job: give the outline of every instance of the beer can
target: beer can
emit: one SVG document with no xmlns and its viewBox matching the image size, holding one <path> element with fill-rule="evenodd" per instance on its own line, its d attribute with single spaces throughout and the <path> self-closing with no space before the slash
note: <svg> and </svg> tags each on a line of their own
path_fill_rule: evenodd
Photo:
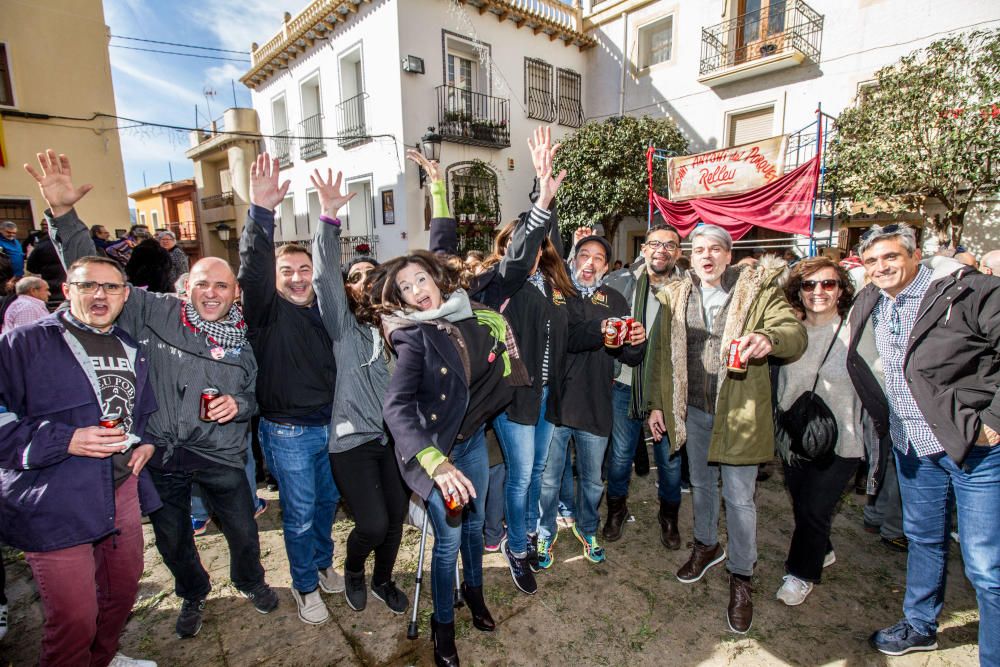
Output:
<svg viewBox="0 0 1000 667">
<path fill-rule="evenodd" d="M 625 325 L 623 344 L 631 340 L 634 324 L 635 326 L 635 320 L 632 316 L 627 316 L 622 319 Z"/>
<path fill-rule="evenodd" d="M 456 516 L 462 513 L 464 506 L 459 499 L 459 495 L 456 493 L 445 496 L 445 503 L 448 514 L 452 516 Z"/>
<path fill-rule="evenodd" d="M 739 341 L 734 339 L 730 343 L 727 360 L 727 366 L 728 370 L 739 373 L 746 372 L 747 368 L 748 360 L 742 359 L 739 352 Z"/>
<path fill-rule="evenodd" d="M 99 427 L 110 429 L 119 427 L 123 420 L 121 412 L 117 412 L 113 413 L 108 413 L 101 416 L 99 420 Z"/>
<path fill-rule="evenodd" d="M 200 411 L 199 418 L 203 421 L 212 421 L 208 416 L 210 402 L 219 397 L 220 393 L 218 389 L 209 387 L 202 390 L 200 397 Z"/>
<path fill-rule="evenodd" d="M 619 318 L 608 318 L 605 325 L 604 338 L 605 345 L 609 347 L 620 347 L 622 344 L 621 332 L 624 327 L 624 321 Z"/>
</svg>

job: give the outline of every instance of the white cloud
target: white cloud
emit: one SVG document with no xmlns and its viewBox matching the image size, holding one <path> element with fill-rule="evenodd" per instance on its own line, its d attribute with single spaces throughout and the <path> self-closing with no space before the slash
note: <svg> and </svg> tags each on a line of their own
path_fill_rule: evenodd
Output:
<svg viewBox="0 0 1000 667">
<path fill-rule="evenodd" d="M 300 0 L 296 2 L 285 0 L 278 2 L 271 0 L 215 0 L 211 2 L 198 3 L 191 11 L 193 20 L 214 34 L 223 48 L 249 52 L 251 43 L 263 44 L 278 32 L 283 24 L 283 14 L 286 10 L 294 16 L 307 5 L 307 0 Z"/>
<path fill-rule="evenodd" d="M 136 80 L 148 85 L 156 91 L 159 96 L 171 98 L 175 102 L 183 102 L 187 104 L 204 104 L 204 98 L 194 91 L 152 74 L 150 70 L 134 66 L 124 59 L 117 58 L 112 60 L 112 68 L 117 70 Z"/>
</svg>

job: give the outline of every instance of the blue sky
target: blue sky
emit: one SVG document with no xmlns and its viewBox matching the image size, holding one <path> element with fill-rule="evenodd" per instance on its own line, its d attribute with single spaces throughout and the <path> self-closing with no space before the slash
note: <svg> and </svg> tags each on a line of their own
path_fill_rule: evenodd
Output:
<svg viewBox="0 0 1000 667">
<path fill-rule="evenodd" d="M 109 48 L 118 115 L 140 120 L 189 127 L 195 123 L 195 105 L 199 111 L 199 126 L 207 124 L 209 116 L 216 118 L 233 105 L 233 80 L 236 88 L 236 102 L 240 106 L 250 107 L 250 92 L 238 80 L 249 67 L 249 63 L 186 57 L 118 48 Z M 280 28 L 284 10 L 296 14 L 309 0 L 104 0 L 105 19 L 114 35 L 235 50 L 249 51 L 250 42 L 264 43 Z M 175 180 L 193 176 L 192 164 L 183 156 L 188 144 L 188 133 L 149 128 L 122 130 L 121 137 L 128 193 L 147 186 L 170 180 L 170 166 Z M 216 53 L 112 38 L 111 44 L 125 46 L 249 59 L 249 54 Z M 206 101 L 205 89 L 214 90 L 217 94 Z"/>
</svg>

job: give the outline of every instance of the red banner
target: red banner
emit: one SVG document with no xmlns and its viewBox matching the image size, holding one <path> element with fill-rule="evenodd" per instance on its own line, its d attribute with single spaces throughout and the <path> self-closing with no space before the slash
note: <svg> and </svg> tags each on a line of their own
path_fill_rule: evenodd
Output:
<svg viewBox="0 0 1000 667">
<path fill-rule="evenodd" d="M 794 170 L 768 184 L 751 191 L 729 196 L 691 199 L 679 202 L 670 201 L 654 192 L 652 186 L 653 148 L 647 154 L 650 199 L 667 223 L 674 225 L 684 238 L 701 222 L 718 225 L 729 231 L 734 239 L 739 239 L 755 226 L 782 232 L 809 235 L 811 215 L 820 169 L 820 155 L 815 157 Z"/>
</svg>

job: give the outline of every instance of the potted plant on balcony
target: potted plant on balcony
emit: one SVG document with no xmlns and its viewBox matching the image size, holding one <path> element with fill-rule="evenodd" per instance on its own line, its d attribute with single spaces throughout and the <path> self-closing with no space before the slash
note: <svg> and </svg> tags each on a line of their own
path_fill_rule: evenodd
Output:
<svg viewBox="0 0 1000 667">
<path fill-rule="evenodd" d="M 472 129 L 474 138 L 485 141 L 492 141 L 492 129 L 490 121 L 482 119 L 474 119 L 472 122 Z"/>
</svg>

